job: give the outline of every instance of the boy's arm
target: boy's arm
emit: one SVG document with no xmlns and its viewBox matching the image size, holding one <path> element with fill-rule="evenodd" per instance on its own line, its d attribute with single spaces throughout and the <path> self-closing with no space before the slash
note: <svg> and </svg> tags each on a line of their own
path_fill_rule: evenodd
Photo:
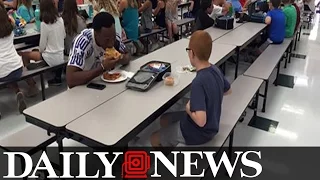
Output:
<svg viewBox="0 0 320 180">
<path fill-rule="evenodd" d="M 203 127 L 205 126 L 207 117 L 206 116 L 206 111 L 199 111 L 191 112 L 190 107 L 190 101 L 189 101 L 186 106 L 186 111 L 187 113 L 191 118 L 199 127 Z"/>
<path fill-rule="evenodd" d="M 194 7 L 194 0 L 190 0 L 189 2 L 191 3 L 189 7 L 189 10 L 192 11 Z"/>
<path fill-rule="evenodd" d="M 224 80 L 224 96 L 231 94 L 232 92 L 231 86 L 227 79 L 224 77 L 223 76 Z"/>
<path fill-rule="evenodd" d="M 139 9 L 139 11 L 138 9 L 139 13 L 141 13 L 145 11 L 149 6 L 153 6 L 152 5 L 150 1 L 146 1 Z"/>
<path fill-rule="evenodd" d="M 265 19 L 265 24 L 267 24 L 267 25 L 271 24 L 271 17 L 269 16 L 268 15 Z"/>
<path fill-rule="evenodd" d="M 190 99 L 186 106 L 186 111 L 187 113 L 196 124 L 200 127 L 204 127 L 206 123 L 207 119 L 206 114 L 206 100 L 204 91 L 201 83 L 199 79 L 198 81 L 193 81 L 191 87 L 191 92 Z"/>
</svg>

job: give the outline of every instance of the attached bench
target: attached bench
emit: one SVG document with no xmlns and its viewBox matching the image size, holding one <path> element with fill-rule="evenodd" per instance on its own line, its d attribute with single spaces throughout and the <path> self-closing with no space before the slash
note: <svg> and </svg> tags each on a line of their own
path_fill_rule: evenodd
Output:
<svg viewBox="0 0 320 180">
<path fill-rule="evenodd" d="M 181 19 L 177 21 L 176 22 L 177 26 L 180 27 L 180 37 L 182 37 L 182 30 L 183 26 L 191 23 L 195 21 L 195 19 L 193 18 L 183 18 L 185 19 Z"/>
<path fill-rule="evenodd" d="M 159 28 L 161 29 L 151 29 L 153 30 L 149 33 L 143 33 L 139 36 L 139 40 L 140 39 L 146 38 L 147 40 L 145 46 L 146 48 L 147 46 L 147 55 L 149 52 L 148 44 L 149 42 L 149 36 L 155 35 L 158 34 L 162 34 L 162 36 L 164 36 L 164 32 L 168 29 L 164 28 Z"/>
<path fill-rule="evenodd" d="M 290 55 L 287 50 L 290 46 L 292 43 L 292 38 L 290 39 L 285 39 L 283 43 L 278 45 L 272 44 L 268 46 L 268 47 L 254 62 L 247 70 L 244 74 L 246 76 L 261 79 L 265 81 L 265 90 L 263 95 L 259 94 L 264 98 L 262 112 L 265 112 L 267 96 L 268 91 L 269 79 L 275 67 L 277 66 L 277 72 L 275 85 L 277 85 L 278 76 L 280 71 L 280 64 L 282 59 L 285 52 L 287 52 L 286 59 L 286 63 Z"/>
<path fill-rule="evenodd" d="M 178 144 L 178 147 L 216 147 L 221 149 L 229 137 L 229 157 L 231 158 L 232 153 L 233 141 L 234 129 L 242 115 L 242 114 L 255 96 L 256 104 L 254 111 L 254 116 L 256 116 L 257 112 L 259 92 L 260 87 L 263 82 L 263 80 L 241 75 L 231 84 L 232 93 L 230 95 L 223 97 L 222 110 L 220 120 L 219 130 L 218 134 L 216 134 L 212 140 L 204 144 L 195 146 L 191 146 L 183 144 Z M 207 166 L 203 168 L 208 168 Z"/>
<path fill-rule="evenodd" d="M 41 87 L 42 95 L 42 99 L 44 100 L 46 99 L 45 94 L 45 86 L 43 74 L 50 71 L 53 71 L 57 69 L 62 68 L 66 66 L 68 57 L 66 56 L 64 57 L 65 62 L 56 66 L 51 67 L 49 66 L 48 66 L 41 68 L 33 70 L 27 70 L 25 67 L 23 70 L 22 76 L 17 80 L 8 81 L 4 82 L 0 82 L 0 88 L 3 87 L 4 87 L 12 83 L 13 83 L 27 79 L 35 76 L 40 75 Z"/>
<path fill-rule="evenodd" d="M 47 147 L 51 144 L 56 141 L 56 136 L 51 134 L 52 135 L 48 135 L 46 131 L 36 126 L 32 125 L 29 126 L 19 131 L 0 140 L 0 148 L 8 152 L 23 152 L 28 154 L 31 156 L 41 151 L 45 151 Z M 20 156 L 18 156 L 20 160 L 22 172 L 24 171 L 25 167 L 26 167 L 24 158 Z M 55 164 L 56 169 L 60 167 Z M 29 178 L 23 178 L 25 180 Z"/>
</svg>

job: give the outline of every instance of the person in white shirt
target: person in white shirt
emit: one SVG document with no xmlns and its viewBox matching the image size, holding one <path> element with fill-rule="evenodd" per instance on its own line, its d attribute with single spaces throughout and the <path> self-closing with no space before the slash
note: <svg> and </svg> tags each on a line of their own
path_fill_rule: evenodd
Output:
<svg viewBox="0 0 320 180">
<path fill-rule="evenodd" d="M 218 17 L 222 15 L 226 15 L 229 11 L 229 9 L 231 6 L 232 5 L 228 2 L 224 0 L 212 0 L 213 8 L 213 10 L 210 16 L 211 18 L 215 20 Z"/>
<path fill-rule="evenodd" d="M 125 46 L 122 42 L 120 36 L 116 33 L 115 26 L 115 20 L 112 15 L 106 12 L 100 12 L 94 17 L 92 25 L 93 29 L 86 29 L 82 31 L 80 35 L 75 38 L 72 49 L 70 51 L 69 61 L 66 70 L 66 76 L 68 87 L 72 88 L 76 86 L 83 85 L 88 83 L 95 78 L 101 75 L 106 71 L 113 69 L 117 64 L 125 65 L 130 62 L 130 56 Z M 105 50 L 108 48 L 115 48 L 122 55 L 117 58 L 109 57 L 105 57 Z"/>
<path fill-rule="evenodd" d="M 0 1 L 0 20 L 1 24 L 0 29 L 0 82 L 13 82 L 9 86 L 16 94 L 16 98 L 19 111 L 21 114 L 25 108 L 26 110 L 26 104 L 23 93 L 20 90 L 17 83 L 14 81 L 18 80 L 22 75 L 23 70 L 23 66 L 21 58 L 16 51 L 13 42 L 14 35 L 13 32 L 13 26 L 8 16 L 4 6 Z M 32 79 L 27 80 L 30 87 L 31 91 L 40 91 L 36 88 L 35 83 Z"/>
<path fill-rule="evenodd" d="M 64 40 L 66 36 L 65 30 L 64 23 L 63 19 L 59 16 L 58 12 L 52 0 L 41 0 L 40 5 L 40 12 L 41 25 L 40 34 L 39 51 L 25 52 L 21 53 L 23 60 L 25 66 L 30 70 L 42 67 L 47 65 L 51 66 L 55 66 L 64 63 Z M 31 60 L 40 61 L 37 63 L 30 63 Z"/>
</svg>

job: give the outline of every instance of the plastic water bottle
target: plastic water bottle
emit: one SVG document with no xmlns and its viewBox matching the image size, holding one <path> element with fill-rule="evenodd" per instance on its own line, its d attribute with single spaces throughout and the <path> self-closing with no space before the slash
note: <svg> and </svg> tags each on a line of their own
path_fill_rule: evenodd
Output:
<svg viewBox="0 0 320 180">
<path fill-rule="evenodd" d="M 39 33 L 40 31 L 40 23 L 41 25 L 40 16 L 40 10 L 39 5 L 36 6 L 35 15 L 35 19 L 36 29 Z"/>
<path fill-rule="evenodd" d="M 89 7 L 89 17 L 92 18 L 93 18 L 93 6 L 90 2 Z"/>
</svg>

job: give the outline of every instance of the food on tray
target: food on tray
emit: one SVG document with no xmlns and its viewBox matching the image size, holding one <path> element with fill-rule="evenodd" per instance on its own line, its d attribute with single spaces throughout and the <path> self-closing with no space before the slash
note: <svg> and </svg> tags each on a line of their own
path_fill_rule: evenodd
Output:
<svg viewBox="0 0 320 180">
<path fill-rule="evenodd" d="M 194 67 L 190 66 L 185 66 L 181 69 L 183 69 L 183 71 L 187 71 L 192 72 L 196 70 Z"/>
<path fill-rule="evenodd" d="M 103 78 L 106 80 L 116 80 L 121 77 L 121 73 L 109 73 L 107 72 L 103 74 Z"/>
<path fill-rule="evenodd" d="M 174 84 L 174 78 L 170 76 L 169 76 L 165 78 L 164 81 L 165 85 L 169 86 L 173 86 Z"/>
<path fill-rule="evenodd" d="M 112 48 L 107 48 L 105 52 L 105 56 L 106 58 L 110 58 L 111 57 L 116 59 L 120 57 L 121 56 L 121 52 L 120 54 L 114 47 Z"/>
</svg>

